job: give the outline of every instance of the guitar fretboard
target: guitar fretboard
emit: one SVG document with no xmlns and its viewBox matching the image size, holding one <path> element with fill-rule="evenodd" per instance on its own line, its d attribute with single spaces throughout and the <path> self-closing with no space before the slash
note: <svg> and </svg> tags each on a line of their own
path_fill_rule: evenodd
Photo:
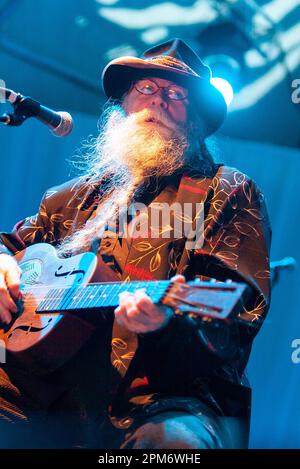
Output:
<svg viewBox="0 0 300 469">
<path fill-rule="evenodd" d="M 154 303 L 159 303 L 163 297 L 170 284 L 170 280 L 162 280 L 160 281 L 137 281 L 125 283 L 118 282 L 114 283 L 107 283 L 89 284 L 81 287 L 56 289 L 50 289 L 45 298 L 41 301 L 36 310 L 37 313 L 56 312 L 64 312 L 73 310 L 90 309 L 95 309 L 111 307 L 117 307 L 119 303 L 119 294 L 124 291 L 130 292 L 134 292 L 139 289 L 144 289 Z"/>
</svg>

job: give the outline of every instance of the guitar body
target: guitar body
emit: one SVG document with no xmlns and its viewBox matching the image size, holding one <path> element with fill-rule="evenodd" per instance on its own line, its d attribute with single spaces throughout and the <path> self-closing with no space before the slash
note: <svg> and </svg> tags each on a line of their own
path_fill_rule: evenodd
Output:
<svg viewBox="0 0 300 469">
<path fill-rule="evenodd" d="M 59 367 L 76 353 L 88 339 L 94 330 L 93 324 L 73 315 L 54 313 L 44 315 L 36 314 L 36 307 L 49 290 L 49 285 L 54 288 L 74 287 L 87 284 L 95 275 L 97 264 L 97 258 L 95 254 L 89 252 L 65 259 L 59 259 L 53 246 L 42 243 L 34 245 L 19 253 L 15 257 L 22 271 L 21 280 L 21 290 L 26 292 L 26 287 L 31 287 L 30 292 L 25 295 L 24 304 L 24 309 L 19 316 L 9 325 L 9 329 L 0 330 L 0 339 L 5 342 L 8 359 L 17 360 L 19 364 L 29 367 L 34 373 L 41 374 L 48 373 Z"/>
<path fill-rule="evenodd" d="M 15 256 L 22 272 L 21 279 L 22 300 L 19 306 L 19 311 L 8 326 L 1 325 L 0 340 L 5 342 L 8 362 L 16 362 L 36 374 L 46 374 L 58 368 L 75 355 L 90 337 L 99 323 L 99 319 L 108 308 L 115 308 L 119 303 L 119 294 L 123 291 L 134 292 L 143 287 L 153 303 L 169 305 L 177 314 L 186 314 L 204 321 L 214 321 L 217 327 L 219 321 L 229 321 L 233 313 L 240 311 L 240 299 L 247 296 L 247 286 L 241 283 L 225 282 L 212 283 L 197 281 L 174 283 L 167 280 L 120 282 L 116 274 L 98 257 L 90 252 L 64 259 L 58 258 L 55 248 L 50 245 L 41 243 L 29 247 Z"/>
</svg>

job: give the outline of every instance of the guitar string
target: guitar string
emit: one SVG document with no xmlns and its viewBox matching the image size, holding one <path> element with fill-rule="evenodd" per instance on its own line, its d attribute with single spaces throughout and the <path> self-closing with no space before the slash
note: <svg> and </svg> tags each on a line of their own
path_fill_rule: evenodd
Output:
<svg viewBox="0 0 300 469">
<path fill-rule="evenodd" d="M 49 308 L 49 314 L 60 314 L 59 310 L 64 311 L 61 305 L 66 302 L 66 310 L 71 310 L 74 305 L 80 309 L 100 308 L 104 306 L 114 306 L 113 301 L 119 292 L 127 286 L 136 287 L 136 289 L 143 288 L 147 291 L 147 286 L 157 291 L 151 291 L 151 294 L 157 293 L 158 287 L 163 288 L 159 296 L 161 302 L 167 292 L 171 283 L 170 280 L 159 280 L 157 281 L 133 281 L 128 284 L 128 282 L 97 282 L 80 286 L 64 286 L 57 288 L 57 285 L 33 285 L 23 287 L 24 294 L 27 295 L 33 292 L 33 296 L 24 297 L 23 303 L 26 308 L 38 308 L 43 302 L 50 303 Z M 172 294 L 172 291 L 168 291 L 168 298 L 180 303 L 180 301 L 187 306 L 203 308 L 211 308 L 212 314 L 206 310 L 206 315 L 211 316 L 214 312 L 219 318 L 222 312 L 222 308 L 216 308 L 200 303 L 191 302 Z M 110 284 L 113 287 L 111 293 L 118 287 L 114 294 L 109 295 L 108 304 L 104 305 L 108 295 L 103 294 Z M 93 302 L 95 295 L 91 295 L 97 286 L 102 286 L 104 291 L 99 290 L 96 294 L 99 298 L 94 305 Z M 34 296 L 34 292 L 40 291 L 44 292 L 47 288 L 47 294 L 40 297 Z M 69 295 L 66 300 L 63 292 L 71 292 L 73 289 L 76 296 Z M 183 283 L 180 287 L 190 288 L 189 284 Z M 47 298 L 49 294 L 49 289 L 53 291 L 52 296 Z M 60 302 L 50 308 L 51 303 Z M 218 290 L 224 290 L 219 283 Z M 83 304 L 80 304 L 80 298 L 84 298 Z M 203 287 L 198 283 L 195 287 L 199 288 Z M 42 308 L 46 315 L 47 308 Z M 174 309 L 177 306 L 168 304 Z M 234 289 L 231 283 L 230 290 Z M 225 290 L 229 291 L 227 284 Z M 203 314 L 194 311 L 195 314 Z M 100 299 L 100 304 L 97 303 Z M 207 288 L 207 281 L 205 285 Z M 150 292 L 148 291 L 149 297 Z M 188 313 L 188 311 L 183 312 Z M 90 307 L 91 302 L 92 306 Z"/>
<path fill-rule="evenodd" d="M 27 306 L 39 306 L 36 304 L 48 299 L 47 296 L 51 290 L 57 290 L 59 294 L 65 291 L 69 291 L 73 289 L 75 294 L 77 289 L 80 288 L 87 291 L 93 287 L 98 286 L 102 286 L 106 288 L 106 290 L 109 285 L 114 286 L 118 286 L 120 291 L 128 285 L 128 282 L 94 282 L 96 283 L 87 284 L 81 287 L 79 286 L 75 287 L 69 286 L 61 287 L 57 288 L 57 285 L 49 286 L 37 285 L 26 288 L 23 289 L 24 295 L 24 304 Z M 164 280 L 160 281 L 136 281 L 130 282 L 131 286 L 136 286 L 136 289 L 142 288 L 147 290 L 147 284 L 149 288 L 150 287 L 155 287 L 157 293 L 158 288 L 162 289 L 162 293 L 166 290 L 170 283 L 170 280 Z M 47 295 L 39 296 L 36 295 L 27 297 L 25 295 L 30 294 L 33 290 L 33 294 L 37 291 L 44 291 L 47 289 Z M 53 302 L 59 300 L 64 300 L 63 296 L 59 297 L 48 298 L 50 299 L 48 300 Z M 116 291 L 112 296 L 116 296 L 120 292 Z M 88 308 L 88 304 L 84 306 Z M 96 305 L 99 307 L 101 305 Z M 89 295 L 86 296 L 89 298 Z"/>
<path fill-rule="evenodd" d="M 78 298 L 78 292 L 75 290 L 81 289 L 79 293 L 85 293 L 85 291 L 89 293 L 88 290 L 92 290 L 93 287 L 98 286 L 103 286 L 106 290 L 109 285 L 114 286 L 118 286 L 120 290 L 126 288 L 127 282 L 96 282 L 91 284 L 87 284 L 81 287 L 80 286 L 74 287 L 70 286 L 57 288 L 51 288 L 56 286 L 55 285 L 51 286 L 32 286 L 29 290 L 23 289 L 24 293 L 23 300 L 26 305 L 33 306 L 45 300 L 53 301 L 64 300 L 61 292 L 71 292 L 72 288 L 74 290 L 74 294 L 76 294 L 76 298 L 73 297 L 73 301 Z M 136 290 L 141 288 L 147 290 L 147 285 L 149 286 L 148 290 L 151 290 L 151 287 L 155 287 L 156 292 L 151 291 L 152 294 L 157 292 L 159 286 L 162 290 L 161 294 L 165 292 L 170 284 L 170 281 L 166 280 L 161 281 L 153 281 L 153 283 L 148 281 L 145 287 L 145 282 L 141 282 L 137 281 L 131 282 L 131 286 L 136 286 Z M 49 294 L 49 290 L 55 292 L 56 289 L 59 295 L 47 299 L 47 294 Z M 48 293 L 41 296 L 34 295 L 35 292 L 39 290 L 44 293 L 46 288 Z M 113 295 L 110 295 L 110 297 L 116 297 L 117 294 L 122 292 L 117 290 Z M 187 284 L 181 284 L 181 287 L 191 288 L 191 286 Z M 170 294 L 170 291 L 169 294 L 173 299 L 178 300 L 179 298 Z M 200 289 L 202 287 L 198 284 L 199 285 L 194 285 L 194 288 Z M 89 299 L 89 295 L 86 295 L 87 299 Z M 217 288 L 219 291 L 224 289 Z M 224 291 L 228 291 L 227 287 Z M 33 291 L 33 295 L 29 294 Z M 100 300 L 102 296 L 100 293 Z M 87 307 L 89 305 L 84 305 Z M 27 295 L 31 295 L 28 297 Z"/>
<path fill-rule="evenodd" d="M 216 318 L 222 318 L 223 308 L 215 308 L 205 304 L 206 303 L 200 303 L 190 302 L 183 299 L 169 292 L 167 297 L 188 307 L 189 306 L 193 308 L 193 311 L 185 310 L 180 310 L 180 314 L 191 314 L 195 316 L 204 316 Z M 28 300 L 23 303 L 27 307 L 38 307 L 37 301 L 28 301 Z M 59 310 L 57 311 L 55 307 L 50 309 L 49 314 L 56 314 L 58 315 L 63 314 Z M 93 306 L 93 308 L 98 309 L 109 306 L 110 305 L 106 305 L 97 304 Z M 77 309 L 89 309 L 89 305 L 82 305 Z M 176 304 L 174 305 L 168 304 L 171 308 L 176 310 Z M 47 311 L 45 308 L 41 316 L 47 315 Z M 66 310 L 71 310 L 71 305 L 66 306 Z M 195 311 L 194 308 L 199 308 L 199 311 Z M 160 298 L 159 303 L 161 302 L 163 298 Z M 52 301 L 56 301 L 55 297 Z M 163 297 L 165 292 L 162 292 Z M 113 307 L 116 305 L 111 305 Z M 59 306 L 56 307 L 59 309 Z M 64 308 L 61 309 L 64 311 Z M 74 309 L 76 310 L 76 306 Z M 211 309 L 211 311 L 208 310 Z"/>
</svg>

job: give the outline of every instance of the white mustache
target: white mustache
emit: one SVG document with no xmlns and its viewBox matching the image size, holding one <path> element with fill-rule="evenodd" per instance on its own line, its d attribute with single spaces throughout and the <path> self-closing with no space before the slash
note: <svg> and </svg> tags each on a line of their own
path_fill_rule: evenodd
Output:
<svg viewBox="0 0 300 469">
<path fill-rule="evenodd" d="M 144 109 L 144 110 L 138 112 L 134 114 L 137 123 L 148 122 L 150 121 L 157 122 L 163 125 L 171 130 L 173 130 L 177 128 L 177 124 L 176 124 L 162 111 L 157 109 L 153 110 L 148 109 Z"/>
</svg>

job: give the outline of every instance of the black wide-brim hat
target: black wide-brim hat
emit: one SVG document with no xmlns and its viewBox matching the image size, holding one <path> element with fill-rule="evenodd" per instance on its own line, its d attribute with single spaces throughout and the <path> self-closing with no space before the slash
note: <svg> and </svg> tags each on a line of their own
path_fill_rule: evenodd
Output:
<svg viewBox="0 0 300 469">
<path fill-rule="evenodd" d="M 195 108 L 204 119 L 206 126 L 206 136 L 215 132 L 222 124 L 226 116 L 227 111 L 227 107 L 223 96 L 217 88 L 211 84 L 210 80 L 212 76 L 211 70 L 208 66 L 204 64 L 198 56 L 183 40 L 176 38 L 149 49 L 139 58 L 131 56 L 124 56 L 113 60 L 107 64 L 102 73 L 102 83 L 105 94 L 108 98 L 121 99 L 124 93 L 130 89 L 132 82 L 136 81 L 143 77 L 150 76 L 168 79 L 185 87 L 189 90 L 189 100 L 194 99 Z"/>
</svg>

